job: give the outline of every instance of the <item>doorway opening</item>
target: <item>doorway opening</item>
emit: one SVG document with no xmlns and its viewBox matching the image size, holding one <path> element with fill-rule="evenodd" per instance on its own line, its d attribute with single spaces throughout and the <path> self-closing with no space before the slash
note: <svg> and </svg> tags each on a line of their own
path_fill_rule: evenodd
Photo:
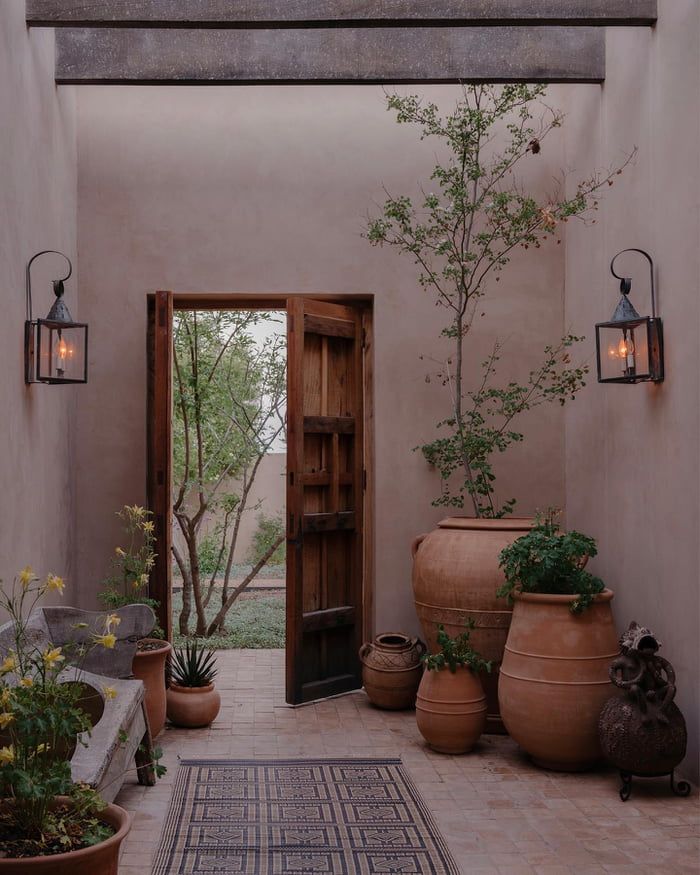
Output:
<svg viewBox="0 0 700 875">
<path fill-rule="evenodd" d="M 159 602 L 159 621 L 175 644 L 194 634 L 215 647 L 284 647 L 286 701 L 293 705 L 360 688 L 359 647 L 372 631 L 373 532 L 372 299 L 351 296 L 201 295 L 157 292 L 148 301 L 148 495 L 155 522 L 157 559 L 150 580 L 152 597 Z"/>
</svg>

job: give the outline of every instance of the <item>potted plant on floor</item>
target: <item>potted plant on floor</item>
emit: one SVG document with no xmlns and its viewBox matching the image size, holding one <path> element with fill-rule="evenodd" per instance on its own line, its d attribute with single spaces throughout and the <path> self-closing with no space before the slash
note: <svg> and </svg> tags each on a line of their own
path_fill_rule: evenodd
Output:
<svg viewBox="0 0 700 875">
<path fill-rule="evenodd" d="M 437 637 L 439 652 L 424 655 L 423 662 L 425 670 L 419 686 L 416 701 L 416 717 L 419 730 L 430 747 L 439 752 L 451 754 L 467 753 L 474 745 L 484 730 L 487 710 L 486 700 L 478 673 L 491 671 L 491 664 L 480 656 L 472 647 L 469 637 L 474 624 L 469 624 L 467 628 L 456 637 L 450 637 L 442 625 L 438 628 Z"/>
<path fill-rule="evenodd" d="M 455 635 L 468 618 L 476 621 L 473 638 L 476 647 L 494 664 L 493 678 L 483 677 L 489 702 L 489 729 L 498 729 L 497 673 L 510 621 L 510 607 L 494 593 L 503 580 L 497 559 L 501 550 L 531 527 L 532 519 L 504 519 L 513 513 L 516 499 L 496 494 L 493 458 L 524 439 L 517 422 L 530 410 L 547 403 L 563 404 L 583 388 L 588 367 L 571 365 L 571 347 L 583 338 L 568 334 L 545 347 L 539 366 L 503 383 L 496 377 L 504 346 L 498 340 L 484 362 L 471 351 L 475 323 L 484 313 L 483 297 L 492 293 L 516 250 L 538 250 L 548 240 L 559 243 L 564 223 L 574 217 L 583 217 L 597 207 L 601 189 L 606 189 L 625 165 L 590 175 L 565 191 L 566 173 L 544 194 L 530 191 L 519 172 L 542 161 L 551 134 L 563 124 L 563 114 L 544 104 L 544 86 L 479 84 L 466 86 L 453 111 L 443 116 L 437 106 L 413 96 L 388 95 L 388 108 L 396 112 L 397 122 L 418 127 L 422 139 L 432 139 L 441 156 L 417 203 L 405 195 L 388 197 L 379 216 L 370 220 L 365 234 L 371 245 L 389 246 L 411 258 L 418 267 L 420 287 L 431 293 L 446 318 L 440 335 L 448 346 L 443 357 L 424 356 L 435 364 L 425 381 L 446 391 L 445 417 L 437 424 L 439 436 L 419 447 L 428 463 L 438 469 L 442 488 L 433 505 L 468 512 L 469 517 L 449 517 L 436 530 L 414 541 L 414 592 L 416 608 L 429 648 L 435 648 L 437 623 Z"/>
<path fill-rule="evenodd" d="M 220 711 L 220 695 L 213 682 L 217 674 L 215 651 L 204 648 L 196 639 L 187 642 L 186 648 L 174 650 L 171 662 L 171 680 L 167 693 L 167 717 L 173 725 L 189 728 L 203 727 L 211 724 Z"/>
<path fill-rule="evenodd" d="M 78 672 L 73 682 L 60 677 L 65 658 L 60 647 L 35 647 L 26 619 L 40 598 L 50 591 L 62 592 L 63 580 L 51 574 L 41 584 L 28 566 L 20 574 L 9 594 L 2 590 L 0 605 L 9 615 L 14 635 L 14 648 L 5 656 L 0 670 L 0 875 L 63 875 L 117 875 L 119 848 L 131 827 L 127 811 L 113 804 L 106 805 L 92 788 L 72 782 L 70 759 L 76 744 L 84 742 L 93 724 L 81 701 L 86 691 Z M 110 648 L 115 643 L 111 617 L 106 617 L 104 635 L 94 635 L 94 646 Z"/>
<path fill-rule="evenodd" d="M 510 735 L 542 767 L 568 771 L 588 768 L 601 758 L 597 727 L 601 708 L 614 692 L 608 673 L 610 662 L 618 655 L 619 649 L 611 608 L 613 594 L 600 579 L 586 571 L 584 566 L 597 552 L 595 540 L 576 531 L 562 532 L 553 511 L 541 517 L 531 531 L 502 551 L 500 559 L 506 582 L 497 594 L 514 601 L 513 619 L 506 644 L 499 682 L 499 699 L 502 718 Z"/>
<path fill-rule="evenodd" d="M 153 549 L 155 540 L 152 513 L 139 505 L 126 505 L 117 514 L 124 524 L 126 547 L 116 546 L 113 561 L 113 574 L 105 581 L 106 587 L 99 597 L 106 608 L 113 609 L 136 603 L 146 604 L 156 610 L 158 602 L 148 596 L 149 575 L 154 565 L 156 555 Z M 163 631 L 156 626 L 150 636 L 139 641 L 133 663 L 133 675 L 144 682 L 146 706 L 152 738 L 156 737 L 164 728 L 166 713 L 165 663 L 173 647 L 163 639 Z"/>
</svg>

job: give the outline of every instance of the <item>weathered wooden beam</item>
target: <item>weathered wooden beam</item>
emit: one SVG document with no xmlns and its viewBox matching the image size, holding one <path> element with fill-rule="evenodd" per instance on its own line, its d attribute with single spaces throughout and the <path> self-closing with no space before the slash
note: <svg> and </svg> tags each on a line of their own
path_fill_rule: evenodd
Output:
<svg viewBox="0 0 700 875">
<path fill-rule="evenodd" d="M 414 28 L 356 29 L 352 28 L 219 30 L 165 29 L 66 29 L 56 32 L 56 81 L 65 84 L 152 84 L 353 83 L 416 83 L 474 81 L 517 82 L 600 82 L 605 78 L 605 31 L 595 28 L 558 28 L 501 27 L 485 28 Z"/>
<path fill-rule="evenodd" d="M 414 26 L 418 24 L 485 26 L 526 24 L 533 25 L 652 25 L 657 19 L 657 0 L 89 0 L 26 0 L 26 16 L 28 24 L 36 26 L 173 27 L 266 27 L 337 26 Z"/>
</svg>

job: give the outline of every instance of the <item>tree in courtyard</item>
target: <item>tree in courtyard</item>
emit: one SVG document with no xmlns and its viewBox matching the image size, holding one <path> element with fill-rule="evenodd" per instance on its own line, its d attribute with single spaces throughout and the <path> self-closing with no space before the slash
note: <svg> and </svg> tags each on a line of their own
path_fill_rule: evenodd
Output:
<svg viewBox="0 0 700 875">
<path fill-rule="evenodd" d="M 566 403 L 584 386 L 588 365 L 572 366 L 570 348 L 583 338 L 568 334 L 545 348 L 541 363 L 521 382 L 495 383 L 502 348 L 499 342 L 479 368 L 467 356 L 467 342 L 476 317 L 482 316 L 482 298 L 494 287 L 516 248 L 538 250 L 547 238 L 560 239 L 563 224 L 574 218 L 590 221 L 601 191 L 611 185 L 635 153 L 618 167 L 593 174 L 574 184 L 572 196 L 566 196 L 567 173 L 553 180 L 551 192 L 541 198 L 526 191 L 517 174 L 525 163 L 540 160 L 548 136 L 563 123 L 562 114 L 543 103 L 544 86 L 479 84 L 466 87 L 453 112 L 443 116 L 436 105 L 412 96 L 387 95 L 388 108 L 395 111 L 397 123 L 416 125 L 422 139 L 434 139 L 440 154 L 427 186 L 416 203 L 409 196 L 388 194 L 380 215 L 370 219 L 365 234 L 371 245 L 389 246 L 412 258 L 418 267 L 420 286 L 431 292 L 448 317 L 441 333 L 451 352 L 439 363 L 435 380 L 449 392 L 449 413 L 438 425 L 440 436 L 419 448 L 441 476 L 442 490 L 434 504 L 461 508 L 470 503 L 476 517 L 501 517 L 513 511 L 515 499 L 496 502 L 492 458 L 524 438 L 513 425 L 523 412 L 549 402 Z"/>
<path fill-rule="evenodd" d="M 284 532 L 277 531 L 242 582 L 232 585 L 233 560 L 244 512 L 257 509 L 259 504 L 251 505 L 251 490 L 263 459 L 285 431 L 286 375 L 286 344 L 284 334 L 272 333 L 263 340 L 256 340 L 253 331 L 265 317 L 257 311 L 177 311 L 174 329 L 173 510 L 183 545 L 173 544 L 174 557 L 183 579 L 183 601 L 179 621 L 180 634 L 190 634 L 190 618 L 194 611 L 194 634 L 206 637 L 223 628 L 228 611 L 283 542 Z M 214 554 L 205 573 L 199 562 L 207 523 L 215 515 L 218 521 L 213 528 Z M 220 596 L 215 617 L 207 622 L 207 609 L 218 591 Z M 205 538 L 211 551 L 212 532 Z"/>
</svg>

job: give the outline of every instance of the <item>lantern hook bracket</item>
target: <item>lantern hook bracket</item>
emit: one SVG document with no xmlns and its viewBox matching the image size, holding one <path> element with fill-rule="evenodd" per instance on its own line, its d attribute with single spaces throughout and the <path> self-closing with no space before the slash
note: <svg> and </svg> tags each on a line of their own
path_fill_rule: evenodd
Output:
<svg viewBox="0 0 700 875">
<path fill-rule="evenodd" d="M 36 253 L 27 263 L 25 279 L 26 289 L 26 315 L 27 321 L 32 322 L 32 300 L 31 277 L 31 266 L 36 259 L 45 254 L 56 254 L 62 257 L 67 261 L 69 268 L 68 273 L 64 277 L 53 281 L 54 291 L 58 299 L 63 295 L 64 289 L 63 284 L 71 277 L 73 270 L 73 266 L 69 257 L 60 251 L 48 249 Z"/>
<path fill-rule="evenodd" d="M 615 278 L 620 280 L 620 290 L 623 295 L 627 296 L 630 292 L 632 283 L 631 278 L 623 277 L 616 273 L 614 267 L 616 259 L 621 255 L 628 252 L 633 252 L 638 253 L 645 257 L 649 263 L 650 273 L 651 306 L 652 314 L 652 318 L 656 319 L 656 291 L 655 286 L 654 263 L 650 255 L 644 250 L 636 248 L 628 248 L 617 253 L 613 258 L 610 265 L 610 271 Z"/>
</svg>

